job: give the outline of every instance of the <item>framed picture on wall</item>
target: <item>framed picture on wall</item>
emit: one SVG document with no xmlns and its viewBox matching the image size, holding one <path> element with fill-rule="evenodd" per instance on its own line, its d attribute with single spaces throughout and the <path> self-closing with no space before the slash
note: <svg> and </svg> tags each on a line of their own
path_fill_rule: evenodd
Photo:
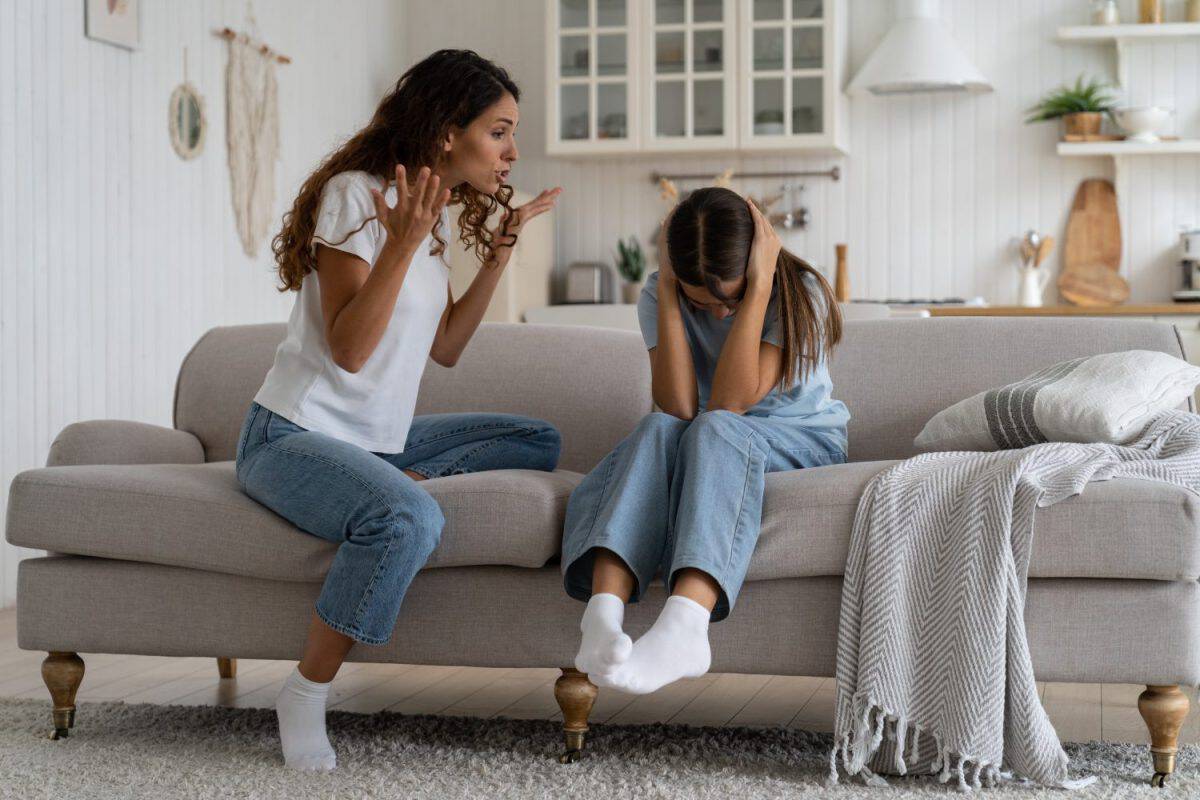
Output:
<svg viewBox="0 0 1200 800">
<path fill-rule="evenodd" d="M 85 0 L 85 35 L 90 38 L 133 50 L 138 48 L 140 44 L 139 11 L 140 0 Z"/>
</svg>

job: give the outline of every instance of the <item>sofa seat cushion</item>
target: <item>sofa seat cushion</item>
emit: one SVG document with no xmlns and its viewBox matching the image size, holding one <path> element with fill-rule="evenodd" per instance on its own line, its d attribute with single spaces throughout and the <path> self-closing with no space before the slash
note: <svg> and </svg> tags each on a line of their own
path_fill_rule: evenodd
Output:
<svg viewBox="0 0 1200 800">
<path fill-rule="evenodd" d="M 7 519 L 7 538 L 12 544 L 64 553 L 141 561 L 282 580 L 322 581 L 337 545 L 304 533 L 243 493 L 236 481 L 232 461 L 202 464 L 114 465 L 54 467 L 21 472 L 12 482 Z M 1089 483 L 1082 494 L 1036 512 L 1030 577 L 1196 580 L 1200 573 L 1200 497 L 1166 483 L 1129 479 Z M 499 471 L 431 480 L 423 484 L 443 507 L 447 525 L 427 567 L 490 565 L 540 567 L 558 553 L 567 498 L 582 476 L 572 472 Z M 842 575 L 857 502 L 870 479 L 898 461 L 873 460 L 767 475 L 762 531 L 746 580 Z"/>
<path fill-rule="evenodd" d="M 1089 483 L 1081 494 L 1036 512 L 1030 578 L 1116 578 L 1170 580 L 1196 580 L 1200 573 L 1200 498 L 1195 493 L 1163 482 L 1121 478 Z M 848 463 L 767 475 L 761 534 L 746 580 L 843 575 L 857 502 L 872 478 L 897 460 Z"/>
<path fill-rule="evenodd" d="M 321 582 L 331 564 L 338 545 L 303 532 L 245 494 L 236 480 L 233 461 L 198 464 L 114 465 L 63 466 L 29 470 L 16 476 L 10 490 L 6 536 L 12 544 L 62 553 L 139 561 L 280 580 Z M 558 553 L 567 499 L 581 478 L 577 473 L 504 470 L 428 480 L 423 485 L 440 503 L 447 521 L 440 542 L 427 564 L 429 568 L 478 565 L 541 567 Z"/>
</svg>

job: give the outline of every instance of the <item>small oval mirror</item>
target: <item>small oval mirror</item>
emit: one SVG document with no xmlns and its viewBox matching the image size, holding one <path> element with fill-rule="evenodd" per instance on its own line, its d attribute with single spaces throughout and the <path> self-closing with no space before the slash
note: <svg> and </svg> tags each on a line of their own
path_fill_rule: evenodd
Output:
<svg viewBox="0 0 1200 800">
<path fill-rule="evenodd" d="M 184 83 L 176 87 L 171 96 L 169 106 L 169 118 L 171 142 L 176 153 L 184 160 L 189 160 L 199 155 L 203 149 L 207 125 L 202 98 L 192 85 Z"/>
</svg>

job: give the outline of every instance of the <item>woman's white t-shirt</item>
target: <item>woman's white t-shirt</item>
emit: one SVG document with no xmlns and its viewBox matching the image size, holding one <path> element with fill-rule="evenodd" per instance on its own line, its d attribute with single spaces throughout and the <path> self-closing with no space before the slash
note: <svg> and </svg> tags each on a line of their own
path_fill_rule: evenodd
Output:
<svg viewBox="0 0 1200 800">
<path fill-rule="evenodd" d="M 274 362 L 254 400 L 260 405 L 302 427 L 328 435 L 378 453 L 402 453 L 414 413 L 419 385 L 447 298 L 449 270 L 440 257 L 429 253 L 434 243 L 431 232 L 419 246 L 408 269 L 384 335 L 362 368 L 353 374 L 335 364 L 326 340 L 317 273 L 306 275 L 289 319 L 286 337 L 277 350 Z M 376 218 L 370 188 L 383 189 L 384 181 L 359 170 L 335 174 L 323 188 L 312 245 L 319 243 L 357 256 L 373 267 L 386 241 L 386 232 Z M 384 196 L 390 206 L 395 204 L 396 187 L 389 184 Z M 448 212 L 443 210 L 441 231 L 448 231 Z"/>
</svg>

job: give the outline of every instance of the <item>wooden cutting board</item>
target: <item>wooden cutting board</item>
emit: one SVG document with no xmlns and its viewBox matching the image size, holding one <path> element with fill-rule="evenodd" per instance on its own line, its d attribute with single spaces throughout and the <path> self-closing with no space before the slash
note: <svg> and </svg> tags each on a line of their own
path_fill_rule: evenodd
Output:
<svg viewBox="0 0 1200 800">
<path fill-rule="evenodd" d="M 1115 190 L 1111 182 L 1104 179 L 1089 179 L 1082 182 L 1076 193 L 1067 225 L 1063 267 L 1064 273 L 1079 267 L 1101 264 L 1115 271 L 1119 270 L 1121 255 L 1121 235 Z"/>
<path fill-rule="evenodd" d="M 1112 183 L 1105 179 L 1089 179 L 1082 182 L 1076 193 L 1067 225 L 1063 255 L 1063 265 L 1057 283 L 1064 300 L 1081 305 L 1103 305 L 1123 302 L 1129 295 L 1128 285 L 1119 274 L 1121 255 L 1121 235 L 1116 194 Z"/>
<path fill-rule="evenodd" d="M 1057 285 L 1064 300 L 1075 305 L 1092 307 L 1099 306 L 1117 305 L 1126 301 L 1130 294 L 1129 286 L 1123 278 L 1105 264 L 1095 263 L 1088 265 L 1078 266 L 1073 270 L 1060 273 Z"/>
</svg>

